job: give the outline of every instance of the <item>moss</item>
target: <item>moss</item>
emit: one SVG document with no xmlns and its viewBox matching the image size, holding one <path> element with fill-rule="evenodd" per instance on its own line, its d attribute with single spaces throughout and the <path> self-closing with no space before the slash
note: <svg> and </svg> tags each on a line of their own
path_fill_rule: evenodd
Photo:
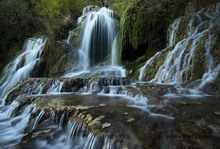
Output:
<svg viewBox="0 0 220 149">
<path fill-rule="evenodd" d="M 35 70 L 33 74 L 34 77 L 39 76 L 37 77 L 50 76 L 60 76 L 66 73 L 77 65 L 78 58 L 77 57 L 77 51 L 73 49 L 73 47 L 69 45 L 64 41 L 56 41 L 53 39 L 48 39 L 48 41 L 43 52 L 41 60 L 39 64 Z"/>
<path fill-rule="evenodd" d="M 110 8 L 114 10 L 116 14 L 120 17 L 120 30 L 118 36 L 118 41 L 117 45 L 119 49 L 117 55 L 128 70 L 130 76 L 138 77 L 139 68 L 144 65 L 144 59 L 148 59 L 150 57 L 158 51 L 166 47 L 167 29 L 172 22 L 177 18 L 182 15 L 193 13 L 200 9 L 216 2 L 216 0 L 213 0 L 207 3 L 203 3 L 202 0 L 191 1 L 189 0 L 164 0 L 159 3 L 155 3 L 155 1 L 151 0 L 147 1 L 143 0 L 139 0 L 134 2 L 130 1 L 123 2 L 118 0 L 110 1 Z M 187 25 L 181 25 L 180 28 L 176 34 L 177 38 L 176 42 L 186 37 L 187 35 L 186 31 Z M 188 23 L 189 19 L 192 18 L 188 15 L 181 18 L 180 24 L 184 24 Z M 148 81 L 155 74 L 157 70 L 153 70 L 155 71 L 147 74 L 151 77 L 144 76 Z"/>
<path fill-rule="evenodd" d="M 119 7 L 111 7 L 120 17 L 120 29 L 118 43 L 118 47 L 122 50 L 122 54 L 121 58 L 123 62 L 127 60 L 132 61 L 146 54 L 151 53 L 146 51 L 150 50 L 154 52 L 165 48 L 166 42 L 166 30 L 171 22 L 173 21 L 173 17 L 174 11 L 175 6 L 179 6 L 177 10 L 184 1 L 179 2 L 169 1 L 164 1 L 161 3 L 154 3 L 154 1 L 148 1 L 141 0 L 134 2 L 130 5 L 122 2 L 119 4 L 114 4 L 120 7 L 120 10 L 116 9 Z M 121 7 L 121 5 L 125 6 L 127 7 Z M 161 13 L 162 10 L 166 12 Z M 179 12 L 179 14 L 183 12 Z"/>
</svg>

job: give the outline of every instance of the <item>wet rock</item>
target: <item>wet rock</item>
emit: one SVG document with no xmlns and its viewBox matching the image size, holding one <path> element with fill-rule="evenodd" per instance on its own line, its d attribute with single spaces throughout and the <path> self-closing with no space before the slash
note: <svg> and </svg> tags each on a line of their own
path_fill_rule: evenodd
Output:
<svg viewBox="0 0 220 149">
<path fill-rule="evenodd" d="M 219 116 L 220 116 L 220 112 L 214 112 L 214 114 L 218 115 Z"/>
<path fill-rule="evenodd" d="M 134 121 L 136 119 L 133 118 L 131 118 L 126 121 L 126 122 L 130 123 Z"/>
<path fill-rule="evenodd" d="M 102 129 L 106 128 L 111 126 L 111 124 L 106 122 L 102 125 Z"/>
</svg>

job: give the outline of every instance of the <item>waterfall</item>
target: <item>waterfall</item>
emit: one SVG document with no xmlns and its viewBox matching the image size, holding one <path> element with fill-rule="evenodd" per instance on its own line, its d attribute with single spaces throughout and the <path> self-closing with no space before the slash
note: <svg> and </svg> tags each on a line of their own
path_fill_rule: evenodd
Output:
<svg viewBox="0 0 220 149">
<path fill-rule="evenodd" d="M 22 97 L 18 96 L 11 104 L 6 106 L 4 103 L 5 102 L 4 100 L 11 89 L 20 81 L 31 76 L 32 71 L 40 59 L 41 54 L 46 42 L 46 38 L 30 38 L 25 42 L 22 53 L 15 58 L 12 62 L 7 65 L 3 71 L 0 82 L 1 82 L 0 87 L 0 93 L 1 107 L 0 114 L 1 120 L 0 127 L 1 125 L 0 136 L 1 138 L 0 143 L 0 147 L 5 148 L 7 148 L 15 145 L 19 143 L 21 138 L 23 137 L 23 133 L 27 126 L 32 112 L 33 112 L 35 105 L 31 104 L 25 107 L 20 111 L 18 115 L 14 116 L 13 117 L 13 113 L 20 105 L 20 100 L 22 100 Z M 37 126 L 36 125 L 35 123 L 33 127 Z"/>
<path fill-rule="evenodd" d="M 82 55 L 82 59 L 80 59 L 79 66 L 80 64 L 83 70 L 87 70 L 90 66 L 94 66 L 104 61 L 104 60 L 107 56 L 111 54 L 112 45 L 117 32 L 117 22 L 114 16 L 115 16 L 113 11 L 104 7 L 102 8 L 96 12 L 92 12 L 87 16 L 81 45 L 80 52 Z"/>
<path fill-rule="evenodd" d="M 199 52 L 201 57 L 204 52 L 204 58 L 205 66 L 200 66 L 204 68 L 204 72 L 202 78 L 196 78 L 201 80 L 201 83 L 196 87 L 200 88 L 208 82 L 214 80 L 217 76 L 220 69 L 220 62 L 214 62 L 214 59 L 211 53 L 213 46 L 213 44 L 217 42 L 217 38 L 213 31 L 218 25 L 220 23 L 219 2 L 215 7 L 215 9 L 211 8 L 206 8 L 195 14 L 191 16 L 188 16 L 188 26 L 186 26 L 185 33 L 180 27 L 181 22 L 186 21 L 187 17 L 181 17 L 175 20 L 168 30 L 169 34 L 168 39 L 168 46 L 174 48 L 169 51 L 167 49 L 167 55 L 163 64 L 159 67 L 155 76 L 150 82 L 163 83 L 172 83 L 170 84 L 180 83 L 192 80 L 191 72 L 193 68 L 192 65 L 197 60 L 195 60 L 198 56 Z M 148 69 L 154 61 L 158 60 L 158 53 L 156 55 L 149 59 L 146 63 L 140 70 L 139 80 L 142 80 L 144 73 L 147 73 Z M 177 32 L 182 34 L 183 39 L 177 39 Z M 201 17 L 205 15 L 207 17 Z M 159 53 L 161 56 L 161 51 Z"/>
<path fill-rule="evenodd" d="M 46 41 L 46 39 L 44 38 L 30 38 L 25 42 L 23 50 L 21 54 L 12 62 L 7 65 L 2 74 L 0 82 L 1 82 L 0 89 L 0 97 L 1 99 L 5 97 L 5 96 L 9 91 L 11 89 L 21 80 L 30 76 L 32 71 L 36 65 L 39 60 L 40 60 L 40 56 L 45 45 Z"/>
<path fill-rule="evenodd" d="M 118 77 L 125 77 L 125 70 L 121 67 L 116 66 L 117 51 L 116 44 L 117 44 L 118 22 L 115 15 L 113 11 L 104 7 L 103 8 L 99 8 L 95 6 L 89 6 L 84 8 L 82 16 L 78 18 L 78 24 L 84 26 L 81 41 L 80 48 L 78 49 L 79 61 L 76 71 L 64 75 L 64 77 L 72 77 L 81 76 L 84 74 L 90 74 L 90 76 L 111 77 L 113 76 Z M 73 33 L 71 31 L 68 37 L 67 42 L 69 42 L 71 37 Z M 93 73 L 90 72 L 92 69 Z"/>
</svg>

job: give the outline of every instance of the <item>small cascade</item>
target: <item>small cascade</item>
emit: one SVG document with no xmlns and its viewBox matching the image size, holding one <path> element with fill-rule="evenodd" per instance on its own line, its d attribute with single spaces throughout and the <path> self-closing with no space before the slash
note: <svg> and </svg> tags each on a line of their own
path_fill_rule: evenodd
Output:
<svg viewBox="0 0 220 149">
<path fill-rule="evenodd" d="M 19 102 L 16 100 L 14 101 L 13 101 L 4 113 L 5 114 L 9 117 L 10 117 L 15 109 L 19 106 Z M 2 110 L 1 112 L 3 112 Z"/>
<path fill-rule="evenodd" d="M 97 148 L 110 149 L 119 148 L 123 148 L 122 142 L 121 144 L 119 141 L 108 138 L 110 137 L 104 136 L 95 136 L 94 134 L 90 133 L 87 138 L 84 148 L 85 149 L 92 149 Z"/>
<path fill-rule="evenodd" d="M 37 126 L 44 115 L 46 113 L 44 111 L 40 111 L 40 112 L 36 118 L 32 119 L 31 126 L 30 127 L 30 131 L 33 131 Z"/>
<path fill-rule="evenodd" d="M 68 122 L 67 131 L 67 138 L 66 142 L 72 144 L 73 144 L 73 143 L 77 145 L 77 144 L 80 145 L 78 144 L 84 145 L 79 142 L 78 143 L 75 141 L 79 140 L 78 141 L 82 140 L 82 138 L 78 140 L 77 138 L 79 137 L 83 137 L 82 134 L 83 131 L 85 131 L 85 128 L 83 127 L 83 123 L 78 123 Z"/>
<path fill-rule="evenodd" d="M 161 54 L 161 52 L 157 52 L 154 56 L 149 59 L 143 67 L 141 67 L 139 75 L 139 79 L 138 77 L 139 81 L 142 81 L 144 73 L 144 71 L 148 69 L 148 68 Z"/>
<path fill-rule="evenodd" d="M 107 87 L 103 88 L 101 92 L 100 91 L 100 95 L 109 96 L 111 96 L 116 97 L 116 96 L 120 97 L 124 97 L 124 98 L 129 100 L 133 102 L 134 102 L 134 104 L 142 106 L 146 106 L 148 101 L 148 98 L 134 91 L 130 92 L 128 88 L 128 91 L 126 88 L 115 86 L 109 86 L 111 87 Z M 136 88 L 135 88 L 132 90 L 136 90 Z"/>
<path fill-rule="evenodd" d="M 30 116 L 31 116 L 31 112 L 33 111 L 34 107 L 34 105 L 33 104 L 29 105 L 24 109 L 22 113 L 17 116 L 13 117 L 10 117 L 10 118 L 3 113 L 0 113 L 1 118 L 2 119 L 0 120 L 5 122 L 1 122 L 0 138 L 1 136 L 0 143 L 2 148 L 7 148 L 15 145 L 19 143 L 21 138 L 23 137 L 22 133 L 23 133 L 28 124 Z"/>
<path fill-rule="evenodd" d="M 170 47 L 174 46 L 173 50 L 169 51 L 167 49 L 167 55 L 163 64 L 159 68 L 155 76 L 150 82 L 163 83 L 167 83 L 176 84 L 197 79 L 201 79 L 201 84 L 196 88 L 200 88 L 217 77 L 220 67 L 220 62 L 214 62 L 212 54 L 212 50 L 213 44 L 217 42 L 216 38 L 216 34 L 213 33 L 213 30 L 218 26 L 219 22 L 220 13 L 218 8 L 220 4 L 218 4 L 213 8 L 206 8 L 199 12 L 191 16 L 185 17 L 181 17 L 177 19 L 171 24 L 169 29 L 168 46 Z M 195 68 L 200 66 L 192 66 L 197 64 L 198 55 L 199 53 L 201 57 L 204 56 L 204 59 L 199 61 L 205 60 L 203 63 L 204 70 L 204 74 L 202 78 L 198 78 L 198 77 L 194 79 L 192 72 Z M 139 80 L 142 80 L 144 73 L 147 73 L 148 69 L 155 60 L 156 62 L 159 58 L 157 57 L 162 53 L 160 52 L 154 56 L 147 61 L 145 65 L 140 70 Z M 188 18 L 188 25 L 186 28 L 185 32 L 179 27 L 181 23 L 187 20 Z M 184 39 L 177 39 L 176 33 L 183 35 Z M 206 16 L 208 17 L 201 17 Z"/>
<path fill-rule="evenodd" d="M 213 38 L 209 33 L 209 36 L 207 40 L 206 41 L 205 45 L 206 49 L 205 47 L 206 51 L 206 60 L 208 63 L 208 68 L 206 73 L 204 73 L 203 78 L 202 76 L 201 82 L 198 87 L 199 89 L 203 87 L 203 86 L 209 82 L 214 80 L 217 76 L 219 72 L 220 68 L 220 63 L 216 66 L 214 66 L 214 61 L 212 56 L 211 55 L 211 45 Z"/>
<path fill-rule="evenodd" d="M 77 24 L 80 24 L 81 23 L 83 19 L 86 15 L 87 14 L 91 11 L 95 9 L 98 9 L 99 7 L 92 5 L 88 5 L 90 6 L 86 6 L 83 10 L 82 14 L 77 20 Z"/>
<path fill-rule="evenodd" d="M 176 39 L 176 34 L 178 30 L 180 22 L 181 19 L 176 19 L 173 24 L 172 23 L 168 31 L 168 34 L 170 34 L 168 46 L 172 46 L 173 45 L 177 42 Z"/>
<path fill-rule="evenodd" d="M 51 82 L 51 85 L 47 91 L 46 94 L 49 94 L 60 93 L 64 82 L 59 81 L 55 80 Z"/>
<path fill-rule="evenodd" d="M 30 76 L 32 71 L 39 60 L 43 49 L 46 42 L 46 39 L 44 38 L 30 38 L 32 39 L 28 39 L 25 43 L 23 52 L 12 62 L 7 65 L 3 72 L 3 75 L 0 77 L 2 78 L 0 82 L 1 82 L 0 89 L 0 97 L 1 99 L 5 97 L 5 96 L 9 91 L 11 89 L 21 80 Z"/>
<path fill-rule="evenodd" d="M 112 86 L 116 86 L 120 87 L 118 86 L 130 85 L 133 81 L 134 83 L 134 80 L 126 78 L 100 78 L 96 79 L 94 78 L 85 83 L 85 86 L 81 88 L 80 88 L 78 92 L 81 93 L 87 93 L 85 94 L 90 93 L 88 94 L 93 93 L 98 93 L 102 92 L 102 91 L 105 87 Z"/>
<path fill-rule="evenodd" d="M 75 148 L 91 149 L 98 148 L 111 149 L 115 148 L 116 144 L 118 145 L 118 148 L 122 148 L 122 144 L 118 141 L 110 138 L 106 136 L 97 136 L 92 133 L 88 133 L 86 129 L 83 125 L 83 123 L 71 122 L 68 123 L 67 132 L 67 144 L 71 144 L 72 147 Z"/>
</svg>

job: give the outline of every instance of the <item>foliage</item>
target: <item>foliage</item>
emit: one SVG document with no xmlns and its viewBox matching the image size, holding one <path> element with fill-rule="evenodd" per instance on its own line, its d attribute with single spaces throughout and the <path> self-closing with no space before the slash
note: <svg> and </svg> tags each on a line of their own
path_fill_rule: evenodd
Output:
<svg viewBox="0 0 220 149">
<path fill-rule="evenodd" d="M 8 63 L 10 59 L 14 57 L 20 48 L 14 48 L 17 47 L 22 47 L 22 44 L 26 38 L 29 38 L 34 36 L 45 35 L 51 38 L 66 38 L 69 30 L 75 27 L 74 21 L 76 22 L 77 18 L 81 15 L 82 10 L 85 6 L 97 3 L 99 1 L 93 0 L 0 0 L 0 59 L 4 59 L 4 62 L 0 61 L 0 70 Z M 64 28 L 62 22 L 62 18 L 67 15 L 71 15 L 69 25 L 73 25 L 68 28 Z M 61 32 L 65 32 L 64 36 L 60 36 Z"/>
<path fill-rule="evenodd" d="M 38 32 L 42 32 L 47 34 L 59 29 L 61 26 L 60 16 L 64 13 L 69 12 L 67 11 L 77 12 L 77 18 L 83 7 L 89 4 L 92 4 L 96 1 L 88 0 L 0 0 L 0 41 L 5 40 L 19 40 L 23 38 L 21 37 L 26 37 L 30 36 L 34 33 Z"/>
</svg>

